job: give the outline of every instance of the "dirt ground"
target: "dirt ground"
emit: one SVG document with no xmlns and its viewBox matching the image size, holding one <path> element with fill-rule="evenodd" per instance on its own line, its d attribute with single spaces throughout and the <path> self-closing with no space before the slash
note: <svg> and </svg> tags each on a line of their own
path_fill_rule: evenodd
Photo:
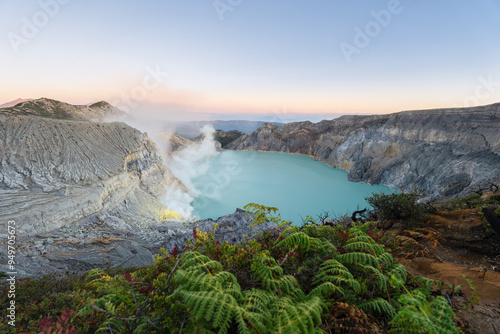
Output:
<svg viewBox="0 0 500 334">
<path fill-rule="evenodd" d="M 493 232 L 486 229 L 478 209 L 468 209 L 470 210 L 442 211 L 437 212 L 430 217 L 428 225 L 438 231 L 444 239 L 440 240 L 440 244 L 433 249 L 430 241 L 426 244 L 431 253 L 411 259 L 400 259 L 401 263 L 405 265 L 411 274 L 424 276 L 447 283 L 453 287 L 460 285 L 463 295 L 454 295 L 451 299 L 456 316 L 456 323 L 465 333 L 500 334 L 500 237 Z M 472 291 L 462 274 L 477 287 L 476 293 L 479 298 L 479 304 L 471 306 L 473 295 Z M 404 234 L 402 227 L 394 227 L 384 233 Z"/>
</svg>

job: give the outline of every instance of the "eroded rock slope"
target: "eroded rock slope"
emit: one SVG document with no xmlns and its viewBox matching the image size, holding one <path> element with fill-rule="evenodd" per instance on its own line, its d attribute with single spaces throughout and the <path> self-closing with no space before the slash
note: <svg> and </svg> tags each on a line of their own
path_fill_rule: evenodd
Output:
<svg viewBox="0 0 500 334">
<path fill-rule="evenodd" d="M 157 199 L 164 195 L 167 185 L 177 181 L 164 164 L 161 154 L 153 143 L 142 133 L 122 123 L 97 123 L 73 120 L 56 120 L 33 116 L 0 114 L 0 167 L 0 204 L 1 209 L 0 219 L 16 219 L 22 224 L 18 227 L 23 234 L 46 232 L 97 213 L 110 212 L 124 201 L 137 202 L 142 204 L 135 209 L 137 216 L 152 219 L 151 212 L 157 211 L 159 218 L 161 206 Z M 130 224 L 141 224 L 138 220 Z"/>
<path fill-rule="evenodd" d="M 20 263 L 18 268 L 21 272 L 32 261 L 35 265 L 48 260 L 62 262 L 66 255 L 69 263 L 80 256 L 71 254 L 76 248 L 70 245 L 89 245 L 85 251 L 88 263 L 97 265 L 103 263 L 102 256 L 112 265 L 128 262 L 137 265 L 152 262 L 152 255 L 145 247 L 157 233 L 150 227 L 161 223 L 165 207 L 161 200 L 169 189 L 184 189 L 182 184 L 169 170 L 159 149 L 145 134 L 123 123 L 98 123 L 89 120 L 106 117 L 107 110 L 114 114 L 115 108 L 104 102 L 88 106 L 75 106 L 52 100 L 40 99 L 21 103 L 13 107 L 0 109 L 0 221 L 4 222 L 12 220 L 16 222 L 17 245 L 21 250 L 45 235 L 49 242 L 35 243 L 36 247 L 26 254 L 26 261 Z M 107 226 L 102 236 L 107 236 L 106 247 L 91 257 L 93 244 L 89 238 L 93 229 L 87 226 L 100 226 L 99 224 Z M 57 253 L 51 254 L 44 245 L 53 245 L 52 240 L 56 242 L 68 241 L 63 248 L 57 248 Z M 6 242 L 7 236 L 0 231 L 1 242 Z M 41 273 L 51 266 L 47 264 L 41 269 Z M 125 233 L 129 233 L 129 237 L 117 238 Z M 100 233 L 93 238 L 101 238 Z M 132 258 L 141 259 L 132 262 Z"/>
</svg>

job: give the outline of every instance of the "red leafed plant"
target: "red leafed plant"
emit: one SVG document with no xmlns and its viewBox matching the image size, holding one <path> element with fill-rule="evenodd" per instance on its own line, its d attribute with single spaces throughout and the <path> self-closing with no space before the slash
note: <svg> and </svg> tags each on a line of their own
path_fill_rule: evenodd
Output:
<svg viewBox="0 0 500 334">
<path fill-rule="evenodd" d="M 40 323 L 41 330 L 40 334 L 68 334 L 76 332 L 76 328 L 72 325 L 66 326 L 74 312 L 74 311 L 67 309 L 63 312 L 62 312 L 57 321 L 53 326 L 52 322 L 52 318 L 48 317 L 43 318 Z"/>
</svg>

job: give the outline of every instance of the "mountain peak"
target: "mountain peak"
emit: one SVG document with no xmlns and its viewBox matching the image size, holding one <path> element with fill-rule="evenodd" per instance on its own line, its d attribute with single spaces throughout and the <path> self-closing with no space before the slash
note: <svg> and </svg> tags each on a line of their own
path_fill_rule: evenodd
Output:
<svg viewBox="0 0 500 334">
<path fill-rule="evenodd" d="M 116 108 L 112 105 L 106 101 L 104 101 L 102 100 L 89 105 L 90 108 L 98 108 L 105 109 Z"/>
</svg>

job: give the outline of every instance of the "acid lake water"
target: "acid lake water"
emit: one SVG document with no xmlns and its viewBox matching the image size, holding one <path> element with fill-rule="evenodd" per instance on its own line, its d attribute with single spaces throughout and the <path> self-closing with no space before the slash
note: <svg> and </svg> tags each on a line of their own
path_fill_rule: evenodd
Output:
<svg viewBox="0 0 500 334">
<path fill-rule="evenodd" d="M 396 192 L 386 186 L 347 181 L 347 172 L 330 167 L 307 156 L 292 154 L 269 152 L 241 151 L 224 151 L 211 159 L 207 173 L 192 180 L 196 188 L 201 192 L 191 204 L 194 208 L 194 213 L 201 218 L 216 218 L 231 213 L 249 203 L 255 203 L 279 208 L 282 219 L 290 220 L 295 224 L 301 224 L 304 218 L 309 215 L 315 218 L 324 211 L 340 216 L 369 206 L 364 198 L 374 193 L 391 193 Z"/>
</svg>

